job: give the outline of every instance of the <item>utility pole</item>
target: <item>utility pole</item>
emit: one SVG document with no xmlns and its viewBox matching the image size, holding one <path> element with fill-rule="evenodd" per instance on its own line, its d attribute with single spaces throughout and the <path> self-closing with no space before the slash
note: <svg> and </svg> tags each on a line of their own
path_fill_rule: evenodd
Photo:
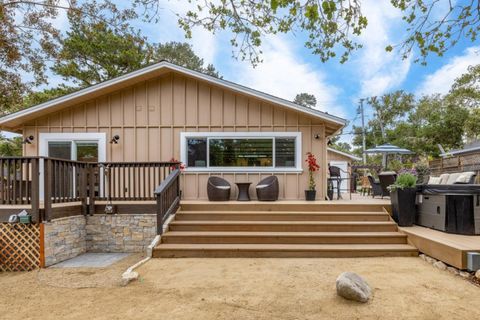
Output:
<svg viewBox="0 0 480 320">
<path fill-rule="evenodd" d="M 364 99 L 362 97 L 360 100 L 360 107 L 362 126 L 362 149 L 363 163 L 365 166 L 367 162 L 365 150 L 366 150 L 366 139 L 365 132 L 364 113 L 363 103 Z"/>
</svg>

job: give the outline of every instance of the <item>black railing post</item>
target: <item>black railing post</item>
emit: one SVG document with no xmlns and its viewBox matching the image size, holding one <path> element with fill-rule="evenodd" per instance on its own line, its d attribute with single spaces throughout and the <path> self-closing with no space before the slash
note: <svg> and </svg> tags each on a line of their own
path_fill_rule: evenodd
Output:
<svg viewBox="0 0 480 320">
<path fill-rule="evenodd" d="M 40 198 L 39 194 L 40 188 L 40 172 L 39 167 L 40 158 L 36 158 L 31 161 L 31 174 L 32 178 L 30 190 L 31 198 L 31 205 L 33 218 L 34 222 L 41 222 L 40 211 Z M 30 168 L 27 168 L 27 172 L 30 169 Z M 27 187 L 28 185 L 28 178 L 27 180 Z M 28 190 L 27 195 L 28 197 Z M 28 203 L 28 198 L 27 201 Z"/>
<path fill-rule="evenodd" d="M 45 158 L 44 161 L 44 202 L 44 216 L 43 220 L 46 221 L 50 221 L 51 219 L 52 207 L 52 160 Z"/>
<path fill-rule="evenodd" d="M 96 183 L 95 174 L 95 166 L 94 164 L 90 164 L 88 165 L 89 169 L 89 176 L 88 187 L 89 195 L 88 193 L 89 207 L 89 214 L 92 215 L 95 213 L 95 181 Z M 100 189 L 99 191 L 100 194 Z M 99 187 L 100 188 L 100 184 Z"/>
</svg>

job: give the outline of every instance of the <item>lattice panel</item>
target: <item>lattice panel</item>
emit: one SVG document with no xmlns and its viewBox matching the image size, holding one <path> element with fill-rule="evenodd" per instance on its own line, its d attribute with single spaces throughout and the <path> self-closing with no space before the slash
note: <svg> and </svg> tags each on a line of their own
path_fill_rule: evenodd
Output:
<svg viewBox="0 0 480 320">
<path fill-rule="evenodd" d="M 40 225 L 24 224 L 16 224 L 0 223 L 0 271 L 30 271 L 40 267 Z"/>
</svg>

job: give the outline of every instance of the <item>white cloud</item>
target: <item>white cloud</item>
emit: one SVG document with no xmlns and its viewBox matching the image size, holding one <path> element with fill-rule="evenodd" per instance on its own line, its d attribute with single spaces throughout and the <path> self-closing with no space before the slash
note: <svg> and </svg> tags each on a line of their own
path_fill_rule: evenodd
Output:
<svg viewBox="0 0 480 320">
<path fill-rule="evenodd" d="M 292 101 L 296 94 L 303 92 L 314 94 L 317 99 L 317 108 L 342 117 L 346 114 L 342 107 L 337 103 L 336 98 L 340 93 L 340 89 L 328 83 L 325 73 L 317 67 L 304 62 L 301 56 L 293 51 L 295 44 L 280 36 L 274 36 L 264 40 L 262 46 L 263 55 L 262 53 L 263 62 L 254 69 L 249 62 L 233 62 L 231 68 L 231 74 L 235 77 L 231 80 L 270 94 Z"/>
<path fill-rule="evenodd" d="M 353 61 L 359 75 L 360 85 L 360 96 L 364 97 L 380 95 L 402 84 L 408 74 L 411 63 L 410 59 L 402 60 L 398 52 L 386 52 L 385 47 L 391 44 L 398 43 L 402 37 L 402 16 L 401 11 L 395 8 L 387 1 L 370 1 L 362 2 L 362 13 L 368 18 L 368 25 L 359 38 L 359 40 L 363 47 L 360 51 L 360 56 Z"/>
<path fill-rule="evenodd" d="M 151 39 L 159 42 L 176 41 L 187 42 L 191 44 L 196 54 L 202 58 L 208 63 L 214 63 L 218 45 L 217 42 L 217 36 L 211 32 L 199 27 L 194 28 L 192 31 L 192 39 L 186 39 L 184 32 L 178 25 L 178 15 L 182 16 L 185 15 L 188 10 L 195 6 L 195 3 L 191 3 L 187 1 L 167 1 L 161 11 L 161 21 L 155 26 L 154 33 L 157 39 Z"/>
<path fill-rule="evenodd" d="M 450 59 L 448 62 L 433 73 L 426 76 L 415 92 L 419 95 L 425 95 L 439 93 L 444 94 L 449 91 L 455 79 L 467 72 L 467 68 L 471 65 L 474 65 L 480 63 L 480 46 L 467 48 L 462 55 L 456 56 Z"/>
</svg>

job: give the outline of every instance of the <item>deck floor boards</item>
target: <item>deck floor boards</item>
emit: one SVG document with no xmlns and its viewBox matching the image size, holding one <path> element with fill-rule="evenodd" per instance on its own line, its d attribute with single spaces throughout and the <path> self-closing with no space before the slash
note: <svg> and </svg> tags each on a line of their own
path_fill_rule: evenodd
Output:
<svg viewBox="0 0 480 320">
<path fill-rule="evenodd" d="M 467 265 L 467 252 L 480 252 L 480 236 L 472 236 L 452 234 L 419 226 L 414 226 L 410 227 L 399 227 L 399 230 L 408 235 L 408 240 L 422 252 L 434 258 L 461 269 L 466 269 Z"/>
</svg>

